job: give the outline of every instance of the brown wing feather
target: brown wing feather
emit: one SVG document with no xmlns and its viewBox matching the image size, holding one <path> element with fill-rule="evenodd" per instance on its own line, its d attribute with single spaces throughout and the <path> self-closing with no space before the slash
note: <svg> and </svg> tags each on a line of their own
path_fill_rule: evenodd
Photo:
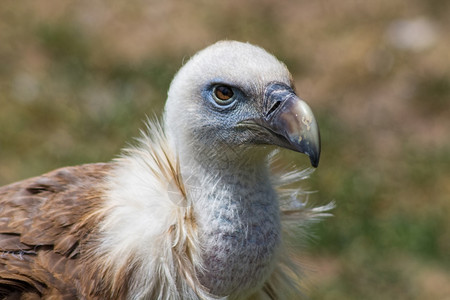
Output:
<svg viewBox="0 0 450 300">
<path fill-rule="evenodd" d="M 11 299 L 36 299 L 40 298 L 55 299 L 67 299 L 90 298 L 79 293 L 87 290 L 80 287 L 81 274 L 93 272 L 84 269 L 88 267 L 80 262 L 80 254 L 89 236 L 94 234 L 93 230 L 96 220 L 90 216 L 94 215 L 102 200 L 103 181 L 111 168 L 112 164 L 90 164 L 73 167 L 62 168 L 43 175 L 6 186 L 0 188 L 0 298 Z"/>
</svg>

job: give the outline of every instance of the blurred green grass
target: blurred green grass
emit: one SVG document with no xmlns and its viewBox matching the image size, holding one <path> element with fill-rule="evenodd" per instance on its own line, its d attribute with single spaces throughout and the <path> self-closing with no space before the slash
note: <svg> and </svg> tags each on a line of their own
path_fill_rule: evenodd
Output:
<svg viewBox="0 0 450 300">
<path fill-rule="evenodd" d="M 68 165 L 110 160 L 118 154 L 123 146 L 137 136 L 146 116 L 161 115 L 167 90 L 172 77 L 183 62 L 201 48 L 220 39 L 235 39 L 252 42 L 265 48 L 285 62 L 293 74 L 299 95 L 310 103 L 319 120 L 323 144 L 322 160 L 318 169 L 304 185 L 318 192 L 310 196 L 312 202 L 325 203 L 334 200 L 337 206 L 332 217 L 310 228 L 315 238 L 300 255 L 308 262 L 312 284 L 307 288 L 311 299 L 450 299 L 450 221 L 450 141 L 448 132 L 450 127 L 450 38 L 446 32 L 449 27 L 450 5 L 444 0 L 403 2 L 399 0 L 370 2 L 347 0 L 338 2 L 324 1 L 194 1 L 181 3 L 157 1 L 101 1 L 68 3 L 46 0 L 38 3 L 5 1 L 0 8 L 0 184 L 5 184 Z M 426 48 L 406 48 L 390 37 L 405 20 L 412 23 L 423 20 L 432 26 L 434 38 Z M 307 159 L 286 151 L 286 159 L 306 167 Z"/>
</svg>

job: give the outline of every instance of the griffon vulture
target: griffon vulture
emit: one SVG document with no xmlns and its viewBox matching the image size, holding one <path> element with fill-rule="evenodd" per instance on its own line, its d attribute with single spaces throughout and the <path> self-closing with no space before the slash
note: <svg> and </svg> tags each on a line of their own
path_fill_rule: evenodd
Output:
<svg viewBox="0 0 450 300">
<path fill-rule="evenodd" d="M 312 166 L 318 167 L 320 152 L 320 141 L 318 127 L 312 111 L 296 94 L 291 76 L 285 65 L 264 50 L 251 44 L 231 41 L 221 41 L 201 51 L 190 59 L 178 72 L 171 83 L 162 121 L 150 121 L 137 146 L 125 150 L 119 158 L 109 163 L 89 164 L 63 168 L 0 188 L 0 298 L 7 299 L 279 299 L 297 299 L 300 295 L 297 271 L 282 240 L 285 229 L 282 225 L 283 218 L 297 216 L 300 223 L 323 213 L 324 208 L 306 210 L 297 199 L 298 190 L 282 190 L 282 186 L 304 178 L 305 172 L 290 171 L 274 176 L 269 165 L 271 154 L 277 146 L 304 153 L 309 156 Z"/>
</svg>

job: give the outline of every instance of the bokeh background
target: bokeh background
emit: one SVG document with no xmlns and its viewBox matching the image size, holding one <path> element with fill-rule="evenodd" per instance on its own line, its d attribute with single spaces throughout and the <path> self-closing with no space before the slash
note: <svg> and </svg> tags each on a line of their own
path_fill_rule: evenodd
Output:
<svg viewBox="0 0 450 300">
<path fill-rule="evenodd" d="M 277 0 L 188 1 L 48 0 L 3 0 L 0 5 L 0 185 L 40 174 L 61 166 L 111 160 L 137 135 L 146 116 L 161 115 L 170 80 L 181 64 L 198 50 L 220 39 L 237 39 L 262 46 L 286 63 L 293 74 L 299 95 L 311 105 L 320 123 L 323 141 L 323 153 L 320 167 L 304 185 L 315 192 L 309 200 L 321 204 L 334 200 L 337 206 L 332 217 L 310 229 L 314 236 L 301 254 L 310 272 L 307 294 L 313 299 L 450 299 L 450 2 L 446 0 L 312 1 Z M 286 157 L 300 166 L 308 166 L 308 159 L 287 152 Z"/>
</svg>

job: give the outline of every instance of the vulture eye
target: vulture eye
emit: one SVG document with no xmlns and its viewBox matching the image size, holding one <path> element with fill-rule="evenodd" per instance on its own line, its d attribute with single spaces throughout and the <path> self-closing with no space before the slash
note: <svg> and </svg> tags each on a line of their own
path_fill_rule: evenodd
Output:
<svg viewBox="0 0 450 300">
<path fill-rule="evenodd" d="M 215 87 L 214 88 L 214 99 L 216 103 L 223 106 L 223 105 L 227 105 L 233 102 L 234 100 L 234 93 L 232 88 L 224 85 L 219 85 Z"/>
</svg>

